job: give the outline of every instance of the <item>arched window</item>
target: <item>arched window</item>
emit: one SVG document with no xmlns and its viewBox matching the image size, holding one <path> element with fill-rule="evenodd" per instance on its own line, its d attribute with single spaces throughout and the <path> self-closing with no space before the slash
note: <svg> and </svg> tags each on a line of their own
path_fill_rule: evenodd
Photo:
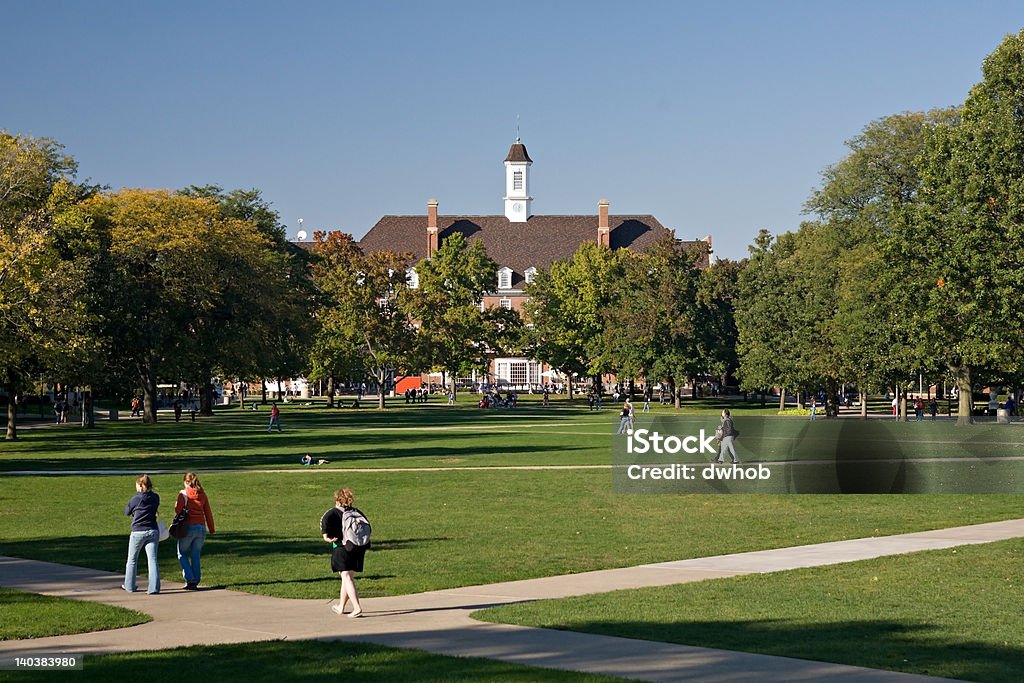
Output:
<svg viewBox="0 0 1024 683">
<path fill-rule="evenodd" d="M 498 270 L 498 284 L 497 282 L 498 289 L 511 289 L 512 285 L 512 270 L 506 266 Z"/>
</svg>

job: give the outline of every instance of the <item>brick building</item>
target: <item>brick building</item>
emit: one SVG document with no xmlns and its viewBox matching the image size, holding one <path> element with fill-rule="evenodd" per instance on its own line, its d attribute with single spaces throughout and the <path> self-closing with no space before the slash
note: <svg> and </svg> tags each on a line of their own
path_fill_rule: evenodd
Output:
<svg viewBox="0 0 1024 683">
<path fill-rule="evenodd" d="M 646 249 L 672 233 L 653 215 L 610 215 L 608 201 L 603 199 L 597 203 L 597 214 L 567 215 L 533 215 L 529 173 L 532 162 L 524 144 L 517 138 L 505 159 L 504 215 L 441 215 L 438 200 L 428 200 L 424 215 L 384 215 L 359 242 L 364 252 L 388 251 L 413 253 L 417 262 L 430 256 L 449 235 L 459 232 L 470 241 L 481 240 L 487 253 L 499 267 L 494 289 L 484 297 L 484 306 L 497 306 L 519 310 L 527 299 L 525 288 L 539 270 L 545 270 L 555 261 L 570 258 L 584 241 L 595 241 L 616 249 Z M 520 387 L 548 382 L 541 364 L 527 358 L 495 358 L 491 367 L 492 379 L 499 384 Z M 705 248 L 705 267 L 710 256 L 711 240 L 710 235 L 702 240 L 679 243 L 683 248 L 700 246 Z M 416 282 L 415 268 L 408 273 L 414 287 Z"/>
</svg>

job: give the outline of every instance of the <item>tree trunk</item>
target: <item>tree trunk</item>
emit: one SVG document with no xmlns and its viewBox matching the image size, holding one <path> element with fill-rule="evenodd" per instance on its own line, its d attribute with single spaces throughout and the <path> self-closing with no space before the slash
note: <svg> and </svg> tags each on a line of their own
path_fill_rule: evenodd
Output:
<svg viewBox="0 0 1024 683">
<path fill-rule="evenodd" d="M 628 391 L 629 395 L 629 399 L 631 403 L 635 401 L 635 380 L 631 377 L 629 380 L 629 387 Z"/>
<path fill-rule="evenodd" d="M 157 420 L 157 383 L 155 374 L 148 368 L 139 368 L 139 372 L 141 383 L 143 390 L 143 422 L 146 424 L 155 424 Z"/>
<path fill-rule="evenodd" d="M 378 410 L 383 410 L 386 408 L 385 391 L 385 382 L 387 370 L 385 369 L 381 369 L 376 372 L 376 377 L 378 384 L 378 404 L 377 406 Z"/>
<path fill-rule="evenodd" d="M 780 389 L 780 394 L 779 411 L 780 413 L 785 410 L 786 396 L 786 390 L 784 387 Z"/>
<path fill-rule="evenodd" d="M 860 415 L 861 419 L 867 419 L 867 392 L 863 390 L 859 390 L 860 410 Z"/>
<path fill-rule="evenodd" d="M 261 378 L 261 390 L 262 404 L 266 405 L 267 401 L 267 387 L 265 378 Z"/>
<path fill-rule="evenodd" d="M 973 424 L 973 398 L 970 369 L 966 367 L 954 369 L 954 376 L 959 396 L 958 409 L 957 426 L 964 426 Z"/>
<path fill-rule="evenodd" d="M 571 401 L 574 397 L 573 388 L 573 377 L 572 372 L 564 369 L 560 372 L 567 378 L 567 399 Z"/>
<path fill-rule="evenodd" d="M 336 384 L 335 376 L 333 372 L 328 376 L 327 401 L 327 408 L 335 408 L 335 401 L 334 397 Z"/>
<path fill-rule="evenodd" d="M 211 370 L 204 370 L 203 376 L 205 379 L 202 387 L 200 409 L 200 414 L 206 416 L 213 416 L 214 390 L 213 385 L 210 379 L 212 372 Z"/>
<path fill-rule="evenodd" d="M 17 439 L 16 406 L 15 394 L 11 388 L 7 386 L 9 399 L 8 405 L 6 435 L 5 440 L 9 441 L 13 441 Z"/>
</svg>

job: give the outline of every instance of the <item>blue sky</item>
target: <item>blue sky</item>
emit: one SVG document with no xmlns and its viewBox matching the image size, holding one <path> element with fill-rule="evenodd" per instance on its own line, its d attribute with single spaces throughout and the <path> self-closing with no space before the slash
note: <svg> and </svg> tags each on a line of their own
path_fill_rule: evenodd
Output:
<svg viewBox="0 0 1024 683">
<path fill-rule="evenodd" d="M 844 144 L 870 121 L 893 113 L 960 104 L 980 77 L 981 63 L 1006 34 L 1024 29 L 1024 3 L 977 0 L 710 2 L 655 1 L 381 2 L 92 2 L 0 0 L 7 61 L 0 93 L 0 129 L 58 139 L 80 163 L 80 177 L 114 187 L 175 187 L 211 183 L 231 189 L 258 187 L 294 236 L 303 217 L 303 229 L 341 229 L 360 237 L 383 214 L 424 214 L 428 198 L 438 198 L 441 214 L 502 214 L 505 156 L 518 126 L 532 158 L 531 187 L 536 214 L 595 214 L 598 199 L 608 198 L 612 213 L 652 213 L 684 239 L 711 234 L 719 257 L 740 258 L 761 227 L 776 233 L 799 227 L 803 206 L 825 167 L 844 156 Z"/>
</svg>

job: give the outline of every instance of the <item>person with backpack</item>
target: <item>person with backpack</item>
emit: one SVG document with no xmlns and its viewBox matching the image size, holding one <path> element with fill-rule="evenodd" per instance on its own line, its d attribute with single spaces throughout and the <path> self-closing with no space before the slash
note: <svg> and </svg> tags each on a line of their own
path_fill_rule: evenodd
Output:
<svg viewBox="0 0 1024 683">
<path fill-rule="evenodd" d="M 357 588 L 354 581 L 354 572 L 363 572 L 365 552 L 369 549 L 371 528 L 369 522 L 363 513 L 354 506 L 354 495 L 350 488 L 341 488 L 334 494 L 335 506 L 324 513 L 320 521 L 320 528 L 324 541 L 331 544 L 331 569 L 341 575 L 340 603 L 331 607 L 336 614 L 342 615 L 348 602 L 352 602 L 352 611 L 347 615 L 353 619 L 362 615 L 362 609 Z"/>
</svg>

